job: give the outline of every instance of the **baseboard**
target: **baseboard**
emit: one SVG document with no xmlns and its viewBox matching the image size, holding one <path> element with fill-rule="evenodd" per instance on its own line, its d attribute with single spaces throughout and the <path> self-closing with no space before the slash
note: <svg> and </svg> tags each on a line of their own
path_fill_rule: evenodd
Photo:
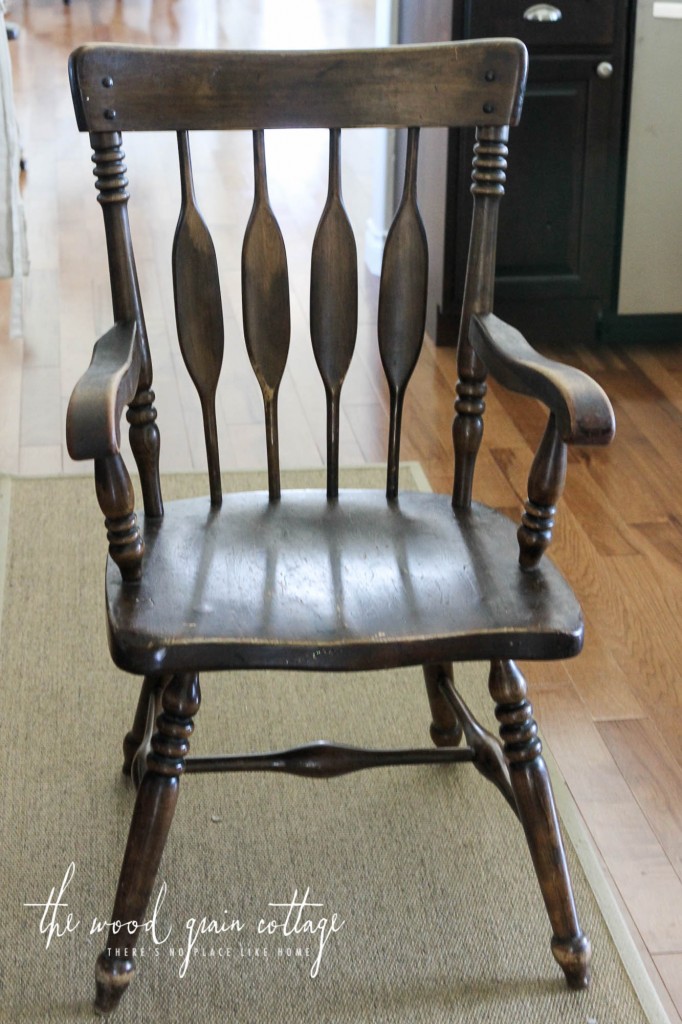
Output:
<svg viewBox="0 0 682 1024">
<path fill-rule="evenodd" d="M 641 343 L 656 344 L 673 344 L 682 342 L 682 314 L 634 315 L 624 315 L 606 314 L 602 321 L 599 332 L 600 339 L 613 344 Z"/>
</svg>

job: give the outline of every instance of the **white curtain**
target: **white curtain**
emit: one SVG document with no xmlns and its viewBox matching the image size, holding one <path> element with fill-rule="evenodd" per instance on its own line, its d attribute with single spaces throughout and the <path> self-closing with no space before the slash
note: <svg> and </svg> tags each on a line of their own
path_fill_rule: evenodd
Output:
<svg viewBox="0 0 682 1024">
<path fill-rule="evenodd" d="M 20 150 L 13 95 L 11 63 L 4 21 L 5 0 L 0 0 L 0 277 L 13 278 L 12 307 L 10 322 L 10 337 L 16 337 L 22 334 L 22 275 L 27 274 L 29 268 L 23 205 L 19 188 Z"/>
</svg>

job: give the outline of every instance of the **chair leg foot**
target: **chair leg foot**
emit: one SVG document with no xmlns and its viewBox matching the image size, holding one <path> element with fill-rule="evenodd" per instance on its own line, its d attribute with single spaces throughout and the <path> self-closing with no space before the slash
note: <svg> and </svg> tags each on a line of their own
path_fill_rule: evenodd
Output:
<svg viewBox="0 0 682 1024">
<path fill-rule="evenodd" d="M 590 971 L 591 947 L 589 939 L 581 932 L 578 937 L 569 941 L 563 941 L 553 937 L 551 944 L 552 953 L 565 975 L 568 987 L 574 990 L 579 990 L 587 988 L 590 982 Z"/>
<path fill-rule="evenodd" d="M 589 983 L 590 944 L 580 927 L 575 906 L 573 891 L 551 785 L 530 703 L 526 699 L 526 681 L 513 661 L 494 661 L 491 665 L 489 688 L 496 705 L 496 716 L 500 724 L 500 733 L 509 767 L 511 784 L 538 881 L 553 931 L 552 953 L 564 972 L 568 986 L 575 989 L 586 988 Z"/>
<path fill-rule="evenodd" d="M 106 1016 L 115 1011 L 134 974 L 134 965 L 132 959 L 110 956 L 108 951 L 104 951 L 98 958 L 95 971 L 96 985 L 96 995 L 94 1003 L 94 1009 L 99 1016 Z"/>
</svg>

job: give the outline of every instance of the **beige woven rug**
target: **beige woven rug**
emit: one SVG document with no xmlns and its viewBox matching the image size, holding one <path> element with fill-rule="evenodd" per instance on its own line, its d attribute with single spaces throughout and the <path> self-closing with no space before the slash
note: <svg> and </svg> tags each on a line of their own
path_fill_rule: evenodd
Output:
<svg viewBox="0 0 682 1024">
<path fill-rule="evenodd" d="M 666 1020 L 650 990 L 643 984 L 644 1011 L 573 849 L 570 853 L 580 914 L 594 946 L 594 979 L 589 993 L 570 993 L 550 954 L 548 925 L 520 829 L 499 794 L 468 765 L 375 770 L 325 782 L 261 775 L 186 777 L 156 890 L 158 906 L 140 943 L 139 971 L 115 1018 L 122 1022 L 294 1022 L 479 1022 L 507 1024 L 631 1024 Z M 133 801 L 133 790 L 120 774 L 120 744 L 134 711 L 138 683 L 115 670 L 108 657 L 103 618 L 103 565 L 106 543 L 90 479 L 0 481 L 0 503 L 8 510 L 1 668 L 3 722 L 0 879 L 0 1020 L 15 1022 L 71 1022 L 92 1020 L 93 965 L 103 939 L 90 930 L 109 915 Z M 271 748 L 321 737 L 380 746 L 428 743 L 428 708 L 420 671 L 325 678 L 256 675 L 228 680 L 205 677 L 193 752 Z M 465 664 L 457 673 L 462 692 L 489 725 L 493 723 L 483 668 Z M 165 496 L 204 491 L 203 477 L 174 477 Z M 263 486 L 262 476 L 228 476 L 228 487 Z M 349 478 L 354 485 L 382 485 L 373 471 L 356 471 Z M 296 475 L 294 486 L 319 484 L 319 476 Z"/>
</svg>

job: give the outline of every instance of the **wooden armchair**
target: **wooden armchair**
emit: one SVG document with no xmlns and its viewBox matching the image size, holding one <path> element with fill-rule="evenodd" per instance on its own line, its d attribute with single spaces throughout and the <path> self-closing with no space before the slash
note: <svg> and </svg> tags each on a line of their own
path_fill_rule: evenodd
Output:
<svg viewBox="0 0 682 1024">
<path fill-rule="evenodd" d="M 524 828 L 553 932 L 552 951 L 572 988 L 588 985 L 590 945 L 578 922 L 549 780 L 524 679 L 514 659 L 558 659 L 578 654 L 584 633 L 580 609 L 569 587 L 544 555 L 565 476 L 567 444 L 607 444 L 615 430 L 611 408 L 601 389 L 585 375 L 543 358 L 492 313 L 498 204 L 504 192 L 508 134 L 520 115 L 527 65 L 526 49 L 516 40 L 488 40 L 368 51 L 274 53 L 173 51 L 106 45 L 82 46 L 70 58 L 70 78 L 79 129 L 90 133 L 110 266 L 114 326 L 96 344 L 90 366 L 73 391 L 66 432 L 73 459 L 94 459 L 95 483 L 109 538 L 106 593 L 110 648 L 116 665 L 143 678 L 138 709 L 124 744 L 124 769 L 140 782 L 111 921 L 143 921 L 175 807 L 181 774 L 196 770 L 264 770 L 330 777 L 374 766 L 469 760 L 503 793 Z M 422 665 L 431 714 L 431 746 L 423 750 L 372 751 L 319 741 L 287 752 L 218 758 L 187 758 L 202 671 L 388 669 Z M 471 245 L 459 344 L 455 406 L 453 495 L 399 492 L 400 433 L 404 394 L 423 342 L 428 248 L 417 204 L 418 133 L 423 126 L 476 127 Z M 159 437 L 150 357 L 130 235 L 122 131 L 177 131 L 182 198 L 172 255 L 177 329 L 182 355 L 202 401 L 211 499 L 162 503 L 158 469 Z M 408 127 L 404 190 L 385 246 L 378 313 L 378 344 L 391 396 L 386 492 L 338 490 L 339 402 L 357 331 L 357 265 L 355 243 L 341 197 L 340 130 L 374 125 Z M 215 250 L 194 196 L 188 132 L 205 129 L 252 129 L 256 194 L 242 249 L 243 318 L 247 349 L 263 395 L 269 480 L 268 493 L 222 494 L 214 400 L 223 353 L 223 324 Z M 280 491 L 277 398 L 289 346 L 290 320 L 286 253 L 268 196 L 264 133 L 268 128 L 329 128 L 329 190 L 313 246 L 310 309 L 312 347 L 327 398 L 327 491 Z M 518 530 L 507 518 L 472 501 L 474 466 L 482 434 L 487 371 L 509 388 L 540 399 L 548 409 L 547 428 L 530 471 L 526 506 Z M 477 724 L 455 689 L 452 663 L 465 660 L 490 662 L 489 688 L 500 724 L 501 744 Z M 97 1009 L 113 1010 L 133 975 L 133 935 L 122 950 L 112 934 L 96 964 Z M 120 420 L 125 406 L 145 511 L 136 513 L 132 484 L 120 452 Z"/>
</svg>

